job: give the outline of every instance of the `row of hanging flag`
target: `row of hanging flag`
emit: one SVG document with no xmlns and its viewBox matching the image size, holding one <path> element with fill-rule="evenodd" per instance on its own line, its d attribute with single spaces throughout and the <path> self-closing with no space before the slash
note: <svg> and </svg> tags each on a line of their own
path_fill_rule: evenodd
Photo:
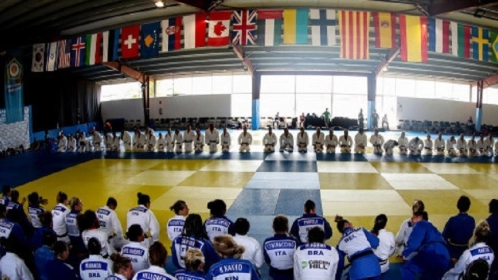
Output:
<svg viewBox="0 0 498 280">
<path fill-rule="evenodd" d="M 161 52 L 207 47 L 220 47 L 232 45 L 254 45 L 269 46 L 292 45 L 332 46 L 340 45 L 340 57 L 347 59 L 369 59 L 369 32 L 372 22 L 375 34 L 375 48 L 391 48 L 399 44 L 401 49 L 400 56 L 402 61 L 417 62 L 426 62 L 428 58 L 427 51 L 451 54 L 459 57 L 498 62 L 498 32 L 439 19 L 390 13 L 351 11 L 338 11 L 331 9 L 286 9 L 282 10 L 262 10 L 224 11 L 196 14 L 171 18 L 158 22 L 125 27 L 118 29 L 91 34 L 71 39 L 33 45 L 32 72 L 52 71 L 65 68 L 94 65 L 120 58 L 126 59 L 155 57 Z"/>
</svg>

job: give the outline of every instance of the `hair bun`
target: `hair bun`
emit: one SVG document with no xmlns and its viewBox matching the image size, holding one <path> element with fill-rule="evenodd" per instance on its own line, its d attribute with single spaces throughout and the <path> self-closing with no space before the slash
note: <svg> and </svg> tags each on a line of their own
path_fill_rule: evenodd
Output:
<svg viewBox="0 0 498 280">
<path fill-rule="evenodd" d="M 338 215 L 336 215 L 334 221 L 337 223 L 344 220 L 344 218 L 342 216 Z"/>
<path fill-rule="evenodd" d="M 137 195 L 138 199 L 139 198 L 143 195 L 141 192 L 138 192 Z"/>
<path fill-rule="evenodd" d="M 212 209 L 214 205 L 214 201 L 211 201 L 207 203 L 207 208 L 211 210 Z"/>
</svg>

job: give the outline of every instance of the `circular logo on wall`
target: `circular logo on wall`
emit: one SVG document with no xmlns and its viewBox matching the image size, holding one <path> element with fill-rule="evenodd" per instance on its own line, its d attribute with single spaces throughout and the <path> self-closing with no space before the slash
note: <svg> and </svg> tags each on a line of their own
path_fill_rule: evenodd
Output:
<svg viewBox="0 0 498 280">
<path fill-rule="evenodd" d="M 11 63 L 9 67 L 9 73 L 12 78 L 17 78 L 19 76 L 20 72 L 20 65 L 15 61 Z"/>
</svg>

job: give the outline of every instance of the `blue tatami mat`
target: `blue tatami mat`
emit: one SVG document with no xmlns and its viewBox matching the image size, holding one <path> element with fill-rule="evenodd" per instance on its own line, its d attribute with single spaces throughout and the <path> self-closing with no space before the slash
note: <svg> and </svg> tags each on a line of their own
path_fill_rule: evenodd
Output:
<svg viewBox="0 0 498 280">
<path fill-rule="evenodd" d="M 323 212 L 321 202 L 320 190 L 298 190 L 282 189 L 279 196 L 275 210 L 275 214 L 283 214 L 289 216 L 299 216 L 303 214 L 304 203 L 309 199 L 313 200 L 316 204 L 316 213 L 321 216 Z"/>
<path fill-rule="evenodd" d="M 275 208 L 275 201 L 277 201 L 280 193 L 280 189 L 251 189 L 245 188 L 241 192 L 228 210 L 227 215 L 231 216 L 238 215 L 244 216 L 251 215 L 273 215 Z"/>
<path fill-rule="evenodd" d="M 264 161 L 257 171 L 258 172 L 317 172 L 317 166 L 316 162 L 294 161 Z"/>
<path fill-rule="evenodd" d="M 247 189 L 316 189 L 320 189 L 318 173 L 304 172 L 261 172 L 257 171 L 253 176 L 246 186 Z"/>
<path fill-rule="evenodd" d="M 308 152 L 309 153 L 304 153 L 294 152 L 290 153 L 286 152 L 276 152 L 274 153 L 268 154 L 268 156 L 264 159 L 267 161 L 316 161 L 316 155 L 317 154 Z"/>
</svg>

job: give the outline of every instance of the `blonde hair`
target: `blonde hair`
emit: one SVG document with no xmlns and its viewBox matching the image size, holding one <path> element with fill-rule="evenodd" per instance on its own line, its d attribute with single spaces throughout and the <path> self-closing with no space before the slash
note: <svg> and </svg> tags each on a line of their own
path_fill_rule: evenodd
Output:
<svg viewBox="0 0 498 280">
<path fill-rule="evenodd" d="M 70 207 L 73 211 L 75 209 L 73 208 L 81 202 L 81 200 L 77 197 L 72 197 L 70 201 L 69 202 Z"/>
<path fill-rule="evenodd" d="M 213 244 L 216 251 L 224 257 L 226 257 L 240 259 L 245 250 L 244 246 L 239 246 L 235 241 L 232 236 L 228 235 L 220 235 L 216 237 L 215 236 Z"/>
<path fill-rule="evenodd" d="M 200 265 L 205 263 L 205 258 L 201 250 L 197 248 L 189 248 L 186 253 L 184 259 L 186 269 L 190 271 L 198 271 L 200 267 Z"/>
<path fill-rule="evenodd" d="M 478 241 L 483 242 L 487 242 L 490 236 L 491 232 L 490 226 L 487 221 L 481 221 L 476 227 L 474 234 L 477 240 Z"/>
</svg>

